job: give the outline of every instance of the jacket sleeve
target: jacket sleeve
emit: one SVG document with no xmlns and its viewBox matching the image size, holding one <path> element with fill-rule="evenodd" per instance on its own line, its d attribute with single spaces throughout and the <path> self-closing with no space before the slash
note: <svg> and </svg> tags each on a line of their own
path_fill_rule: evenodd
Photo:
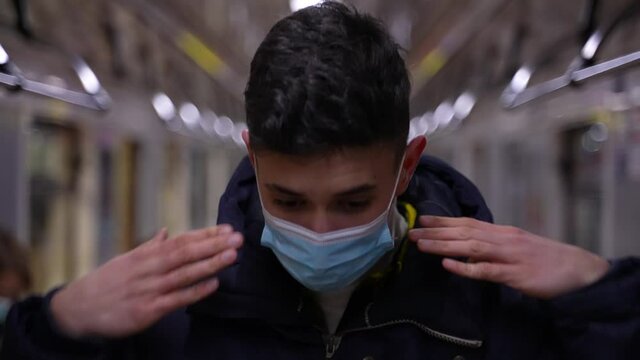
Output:
<svg viewBox="0 0 640 360">
<path fill-rule="evenodd" d="M 50 311 L 50 301 L 56 290 L 43 297 L 39 296 L 31 297 L 14 305 L 8 315 L 2 349 L 0 355 L 0 359 L 23 359 L 27 360 L 54 359 L 78 360 L 99 359 L 103 360 L 116 359 L 115 354 L 123 349 L 117 349 L 116 343 L 101 339 L 85 339 L 79 340 L 70 338 L 64 335 L 57 327 Z"/>
<path fill-rule="evenodd" d="M 601 359 L 640 359 L 640 258 L 627 258 L 611 262 L 611 269 L 601 280 L 587 287 L 566 295 L 559 297 L 548 302 L 557 336 L 565 358 L 572 359 L 592 360 Z"/>
</svg>

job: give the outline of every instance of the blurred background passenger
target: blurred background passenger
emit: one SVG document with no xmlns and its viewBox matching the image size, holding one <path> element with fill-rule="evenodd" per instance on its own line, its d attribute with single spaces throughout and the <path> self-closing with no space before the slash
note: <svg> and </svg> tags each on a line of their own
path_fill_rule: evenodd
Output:
<svg viewBox="0 0 640 360">
<path fill-rule="evenodd" d="M 12 304 L 18 300 L 28 292 L 31 286 L 31 274 L 29 268 L 27 255 L 23 248 L 19 245 L 15 238 L 5 231 L 0 229 L 0 347 L 4 330 L 5 319 Z"/>
</svg>

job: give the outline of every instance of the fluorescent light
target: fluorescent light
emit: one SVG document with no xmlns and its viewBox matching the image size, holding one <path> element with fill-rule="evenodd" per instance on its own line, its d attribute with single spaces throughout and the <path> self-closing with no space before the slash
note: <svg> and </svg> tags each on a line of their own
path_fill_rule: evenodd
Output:
<svg viewBox="0 0 640 360">
<path fill-rule="evenodd" d="M 247 129 L 247 125 L 243 122 L 238 122 L 240 123 L 235 124 L 234 130 L 232 136 L 233 141 L 235 142 L 237 146 L 241 147 L 245 147 L 246 145 L 244 142 L 242 138 L 242 132 Z"/>
<path fill-rule="evenodd" d="M 322 3 L 322 0 L 291 0 L 289 1 L 290 5 L 291 11 L 294 12 L 307 7 L 316 5 Z"/>
<path fill-rule="evenodd" d="M 217 120 L 217 116 L 214 111 L 209 110 L 205 110 L 199 120 L 200 124 L 200 125 L 208 135 L 215 135 L 215 131 L 214 127 Z"/>
<path fill-rule="evenodd" d="M 511 90 L 516 93 L 522 92 L 526 87 L 531 77 L 532 73 L 531 69 L 527 66 L 523 66 L 517 70 L 512 79 L 510 85 Z"/>
<path fill-rule="evenodd" d="M 421 121 L 426 125 L 425 134 L 425 135 L 429 135 L 433 133 L 437 130 L 438 126 L 438 124 L 436 120 L 435 119 L 434 113 L 429 111 L 430 112 L 427 112 L 422 116 Z"/>
<path fill-rule="evenodd" d="M 408 143 L 416 137 L 416 123 L 419 119 L 419 117 L 415 117 L 410 120 L 409 132 L 408 133 Z"/>
<path fill-rule="evenodd" d="M 200 113 L 197 107 L 192 103 L 188 102 L 181 105 L 179 112 L 180 116 L 189 129 L 195 129 L 199 124 Z"/>
<path fill-rule="evenodd" d="M 454 111 L 457 118 L 462 119 L 466 118 L 471 112 L 475 105 L 476 99 L 474 95 L 468 92 L 464 92 L 457 98 L 453 106 Z"/>
<path fill-rule="evenodd" d="M 597 31 L 592 34 L 584 45 L 581 50 L 581 55 L 583 59 L 588 60 L 593 59 L 603 39 L 602 33 L 599 31 Z"/>
<path fill-rule="evenodd" d="M 226 138 L 232 135 L 234 128 L 234 123 L 229 117 L 223 116 L 216 119 L 217 120 L 214 125 L 214 130 L 216 134 L 223 138 Z"/>
<path fill-rule="evenodd" d="M 97 77 L 85 61 L 78 57 L 74 60 L 74 68 L 81 82 L 83 87 L 87 93 L 94 95 L 100 91 L 101 87 L 100 83 Z"/>
<path fill-rule="evenodd" d="M 9 61 L 9 57 L 7 53 L 1 45 L 0 46 L 0 66 L 2 65 L 6 65 Z"/>
<path fill-rule="evenodd" d="M 436 109 L 434 113 L 434 118 L 437 123 L 439 127 L 445 127 L 449 125 L 453 119 L 455 113 L 453 107 L 450 102 L 445 101 L 440 104 Z"/>
<path fill-rule="evenodd" d="M 165 121 L 169 121 L 174 118 L 176 113 L 174 104 L 171 100 L 165 93 L 160 92 L 155 94 L 152 100 L 152 104 L 157 114 L 161 119 Z"/>
</svg>

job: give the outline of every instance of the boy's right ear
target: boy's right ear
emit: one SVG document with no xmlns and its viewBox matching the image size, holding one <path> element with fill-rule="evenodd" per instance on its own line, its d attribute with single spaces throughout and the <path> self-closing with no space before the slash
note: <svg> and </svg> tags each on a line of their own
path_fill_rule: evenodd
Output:
<svg viewBox="0 0 640 360">
<path fill-rule="evenodd" d="M 251 163 L 255 170 L 255 154 L 254 154 L 250 144 L 250 138 L 248 130 L 243 130 L 241 134 L 242 140 L 244 141 L 248 154 L 249 159 Z"/>
</svg>

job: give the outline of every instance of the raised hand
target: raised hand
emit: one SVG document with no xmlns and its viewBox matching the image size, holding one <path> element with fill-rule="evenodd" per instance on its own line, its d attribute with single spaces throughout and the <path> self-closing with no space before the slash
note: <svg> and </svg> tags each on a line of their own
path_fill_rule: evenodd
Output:
<svg viewBox="0 0 640 360">
<path fill-rule="evenodd" d="M 229 225 L 222 225 L 189 232 L 167 240 L 167 232 L 163 229 L 151 240 L 127 253 L 113 259 L 89 274 L 73 282 L 54 295 L 51 304 L 51 310 L 59 328 L 71 337 L 91 336 L 108 337 L 122 337 L 142 331 L 172 311 L 202 299 L 216 290 L 219 284 L 215 274 L 235 261 L 238 248 L 242 245 L 243 239 L 240 233 L 235 233 Z"/>
<path fill-rule="evenodd" d="M 416 243 L 420 251 L 444 256 L 443 263 L 444 268 L 451 272 L 464 277 L 501 283 L 536 298 L 547 299 L 568 293 L 593 283 L 599 279 L 607 272 L 609 265 L 606 260 L 581 248 L 544 238 L 514 227 L 496 225 L 468 218 L 454 218 L 423 216 L 418 221 L 423 228 L 412 229 L 408 237 Z M 467 262 L 451 259 L 455 258 L 467 258 Z"/>
</svg>

